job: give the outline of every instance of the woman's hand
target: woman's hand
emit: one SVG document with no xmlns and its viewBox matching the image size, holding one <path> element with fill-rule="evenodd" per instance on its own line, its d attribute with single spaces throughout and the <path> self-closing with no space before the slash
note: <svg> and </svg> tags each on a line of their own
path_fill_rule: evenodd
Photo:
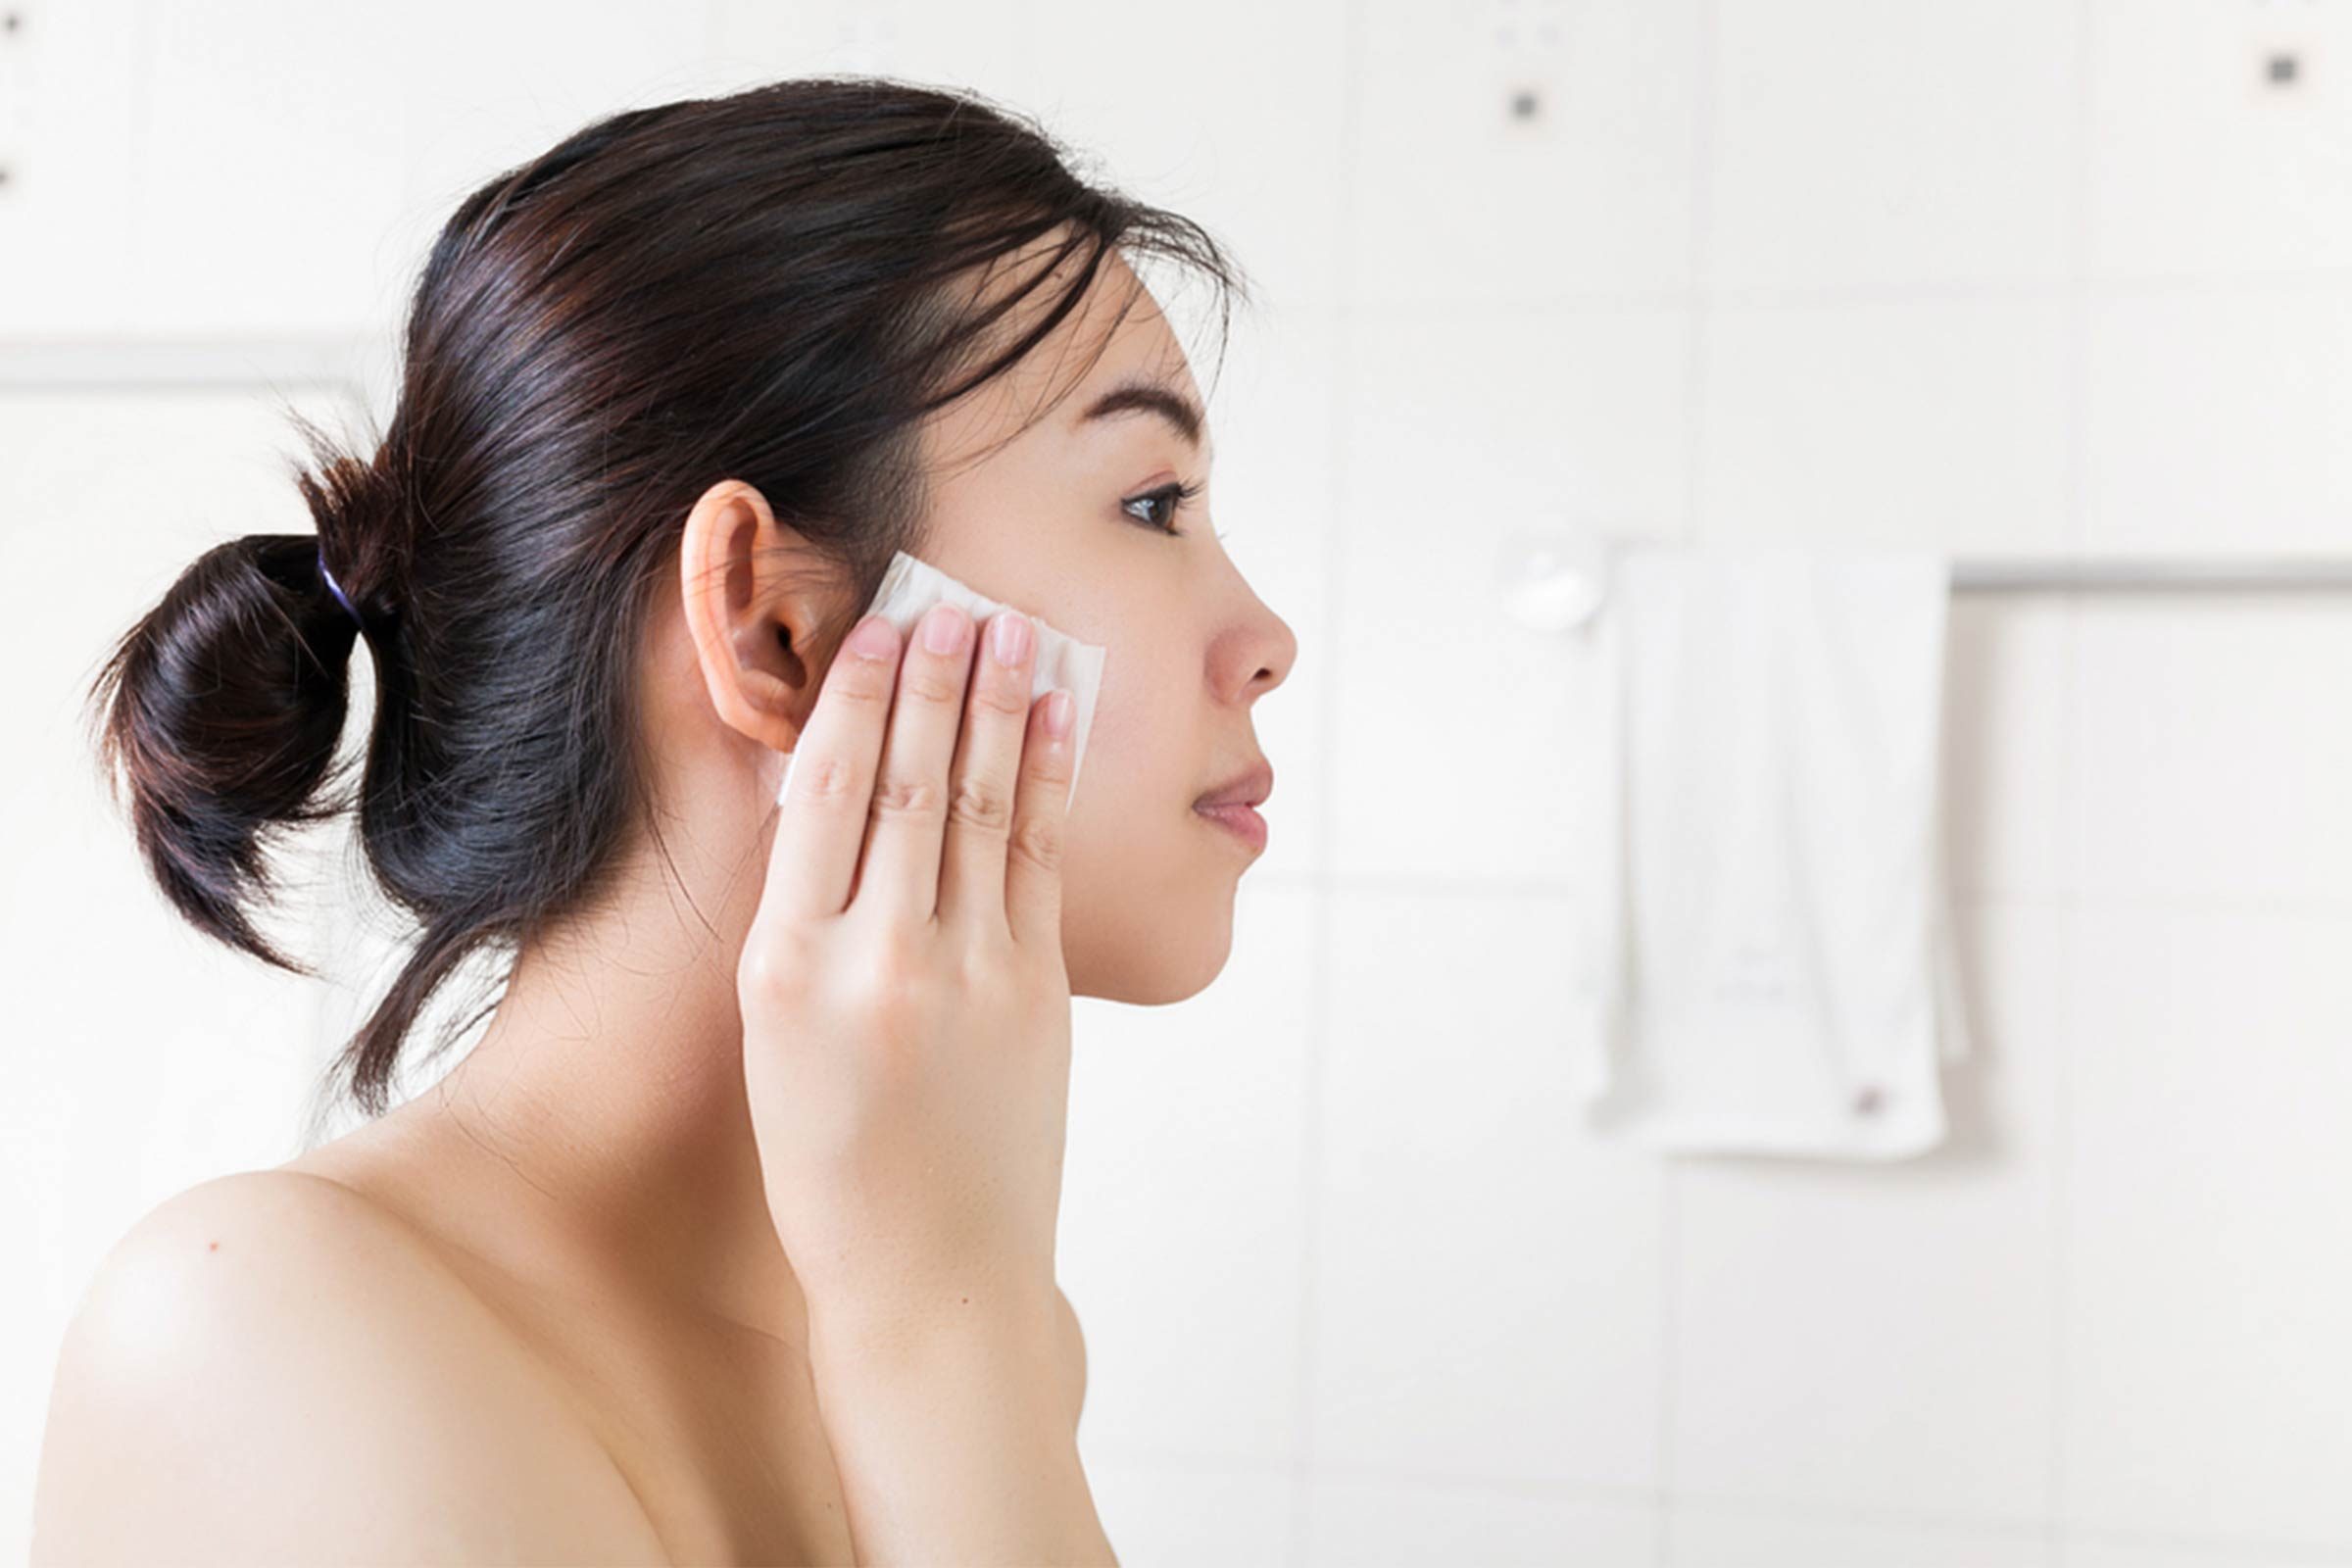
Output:
<svg viewBox="0 0 2352 1568">
<path fill-rule="evenodd" d="M 846 1348 L 925 1344 L 942 1329 L 1054 1328 L 1054 1233 L 1064 1153 L 1071 1042 L 1070 992 L 1061 947 L 1060 864 L 1071 762 L 1068 737 L 1049 735 L 1043 718 L 1062 693 L 1031 706 L 1033 631 L 1009 610 L 975 630 L 959 607 L 937 605 L 918 626 L 901 666 L 897 629 L 869 615 L 832 663 L 800 746 L 737 976 L 749 1104 L 772 1218 L 808 1303 L 812 1338 Z M 933 652 L 923 638 L 945 615 L 957 637 L 951 649 Z M 1009 624 L 1020 634 L 1011 659 L 1001 658 L 995 633 Z"/>
</svg>

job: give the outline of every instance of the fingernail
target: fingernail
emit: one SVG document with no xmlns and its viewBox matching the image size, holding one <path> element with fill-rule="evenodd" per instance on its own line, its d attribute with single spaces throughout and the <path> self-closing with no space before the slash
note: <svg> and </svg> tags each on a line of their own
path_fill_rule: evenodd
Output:
<svg viewBox="0 0 2352 1568">
<path fill-rule="evenodd" d="M 880 660 L 888 657 L 892 651 L 895 634 L 891 623 L 884 615 L 867 615 L 854 631 L 847 644 L 850 651 L 863 658 Z"/>
<path fill-rule="evenodd" d="M 960 646 L 967 618 L 959 608 L 948 602 L 934 607 L 925 618 L 923 630 L 925 648 L 936 654 L 953 653 Z"/>
<path fill-rule="evenodd" d="M 1066 738 L 1070 732 L 1074 710 L 1074 699 L 1068 691 L 1058 690 L 1050 696 L 1046 709 L 1045 723 L 1049 735 L 1057 740 Z"/>
<path fill-rule="evenodd" d="M 999 613 L 994 622 L 993 641 L 996 656 L 1001 664 L 1015 665 L 1028 652 L 1030 641 L 1030 629 L 1026 619 L 1018 612 L 1006 611 Z"/>
</svg>

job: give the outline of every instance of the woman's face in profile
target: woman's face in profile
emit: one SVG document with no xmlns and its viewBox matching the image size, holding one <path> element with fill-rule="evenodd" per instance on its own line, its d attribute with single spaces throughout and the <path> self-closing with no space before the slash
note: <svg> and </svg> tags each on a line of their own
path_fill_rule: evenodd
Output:
<svg viewBox="0 0 2352 1568">
<path fill-rule="evenodd" d="M 1255 596 L 1217 541 L 1210 514 L 1211 438 L 1203 417 L 1197 448 L 1171 418 L 1146 406 L 1085 417 L 1102 396 L 1121 386 L 1159 387 L 1197 413 L 1203 405 L 1180 344 L 1149 293 L 1138 298 L 1079 385 L 1020 435 L 976 463 L 973 458 L 1064 386 L 1101 340 L 1135 275 L 1111 258 L 1083 305 L 1012 370 L 940 415 L 926 430 L 926 461 L 934 479 L 931 530 L 923 560 L 983 595 L 1037 616 L 1061 633 L 1106 650 L 1102 686 L 1070 812 L 1063 881 L 1065 946 L 1073 993 L 1146 1004 L 1183 1000 L 1213 980 L 1229 953 L 1233 893 L 1259 851 L 1193 807 L 1199 798 L 1267 760 L 1253 728 L 1252 704 L 1286 678 L 1298 652 L 1292 628 Z"/>
</svg>

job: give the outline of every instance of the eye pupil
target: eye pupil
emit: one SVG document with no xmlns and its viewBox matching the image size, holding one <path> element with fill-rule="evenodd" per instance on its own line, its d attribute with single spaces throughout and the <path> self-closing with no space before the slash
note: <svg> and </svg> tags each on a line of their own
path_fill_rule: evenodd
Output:
<svg viewBox="0 0 2352 1568">
<path fill-rule="evenodd" d="M 1158 518 L 1137 518 L 1148 526 L 1171 536 L 1182 537 L 1181 532 L 1173 524 L 1175 516 L 1184 502 L 1200 492 L 1201 486 L 1172 484 L 1134 498 L 1125 504 L 1130 507 L 1157 505 L 1165 509 L 1164 515 Z"/>
</svg>

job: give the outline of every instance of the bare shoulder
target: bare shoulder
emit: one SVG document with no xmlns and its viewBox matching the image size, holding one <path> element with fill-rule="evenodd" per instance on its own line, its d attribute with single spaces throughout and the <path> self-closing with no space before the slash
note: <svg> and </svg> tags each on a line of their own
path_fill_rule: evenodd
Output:
<svg viewBox="0 0 2352 1568">
<path fill-rule="evenodd" d="M 254 1561 L 354 1556 L 414 1561 L 514 1559 L 608 1563 L 667 1560 L 629 1485 L 557 1384 L 402 1219 L 327 1178 L 282 1169 L 242 1172 L 204 1182 L 152 1208 L 112 1247 L 83 1295 L 60 1347 L 35 1492 L 32 1561 Z"/>
</svg>

